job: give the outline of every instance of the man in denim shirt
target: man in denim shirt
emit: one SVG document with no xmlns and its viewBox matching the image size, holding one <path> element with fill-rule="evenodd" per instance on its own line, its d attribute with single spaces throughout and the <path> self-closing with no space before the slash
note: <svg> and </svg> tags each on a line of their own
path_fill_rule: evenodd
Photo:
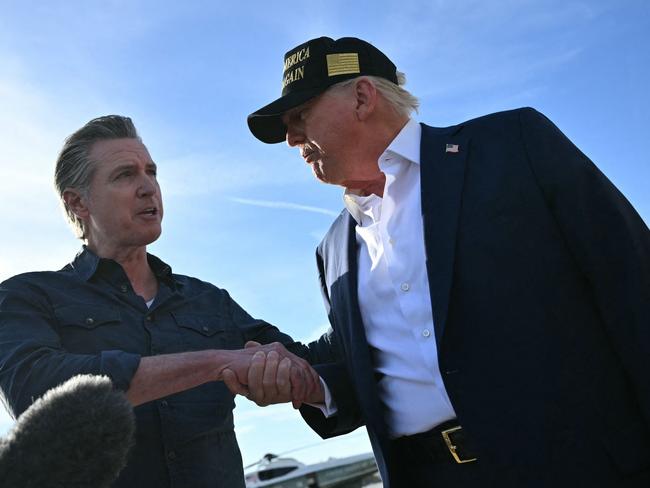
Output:
<svg viewBox="0 0 650 488">
<path fill-rule="evenodd" d="M 106 116 L 91 121 L 67 139 L 56 165 L 56 186 L 71 224 L 85 244 L 82 251 L 60 271 L 27 273 L 11 278 L 0 285 L 0 387 L 8 410 L 17 417 L 47 390 L 80 373 L 107 375 L 134 405 L 137 425 L 136 444 L 129 461 L 114 487 L 244 487 L 242 463 L 233 428 L 233 396 L 223 384 L 224 372 L 244 385 L 252 356 L 267 357 L 278 362 L 278 371 L 290 371 L 299 398 L 305 398 L 319 390 L 318 376 L 300 356 L 307 357 L 307 350 L 272 325 L 252 318 L 223 290 L 195 278 L 174 274 L 169 266 L 146 251 L 146 246 L 160 237 L 163 212 L 161 193 L 156 177 L 156 167 L 128 117 Z M 243 347 L 250 340 L 267 346 Z"/>
</svg>

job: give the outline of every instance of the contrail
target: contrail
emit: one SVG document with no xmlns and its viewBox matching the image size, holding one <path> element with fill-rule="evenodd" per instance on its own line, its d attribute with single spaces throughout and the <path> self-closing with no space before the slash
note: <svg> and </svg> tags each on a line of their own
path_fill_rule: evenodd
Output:
<svg viewBox="0 0 650 488">
<path fill-rule="evenodd" d="M 318 213 L 335 217 L 340 213 L 317 207 L 297 204 L 288 202 L 258 200 L 230 197 L 229 200 L 242 204 L 263 207 L 296 210 Z"/>
</svg>

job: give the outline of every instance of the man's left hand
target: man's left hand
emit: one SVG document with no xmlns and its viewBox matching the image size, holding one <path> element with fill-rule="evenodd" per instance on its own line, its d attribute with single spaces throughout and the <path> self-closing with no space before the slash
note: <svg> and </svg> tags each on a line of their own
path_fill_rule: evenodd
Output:
<svg viewBox="0 0 650 488">
<path fill-rule="evenodd" d="M 280 355 L 274 349 L 265 353 L 261 351 L 256 352 L 251 361 L 248 373 L 248 384 L 243 386 L 229 370 L 224 370 L 223 375 L 224 382 L 233 393 L 243 395 L 260 406 L 266 406 L 272 404 L 292 402 L 293 408 L 298 408 L 304 403 L 323 403 L 324 395 L 318 374 L 306 363 L 301 367 L 297 367 L 287 358 L 280 359 Z M 259 347 L 259 344 L 251 341 L 246 344 L 246 348 Z"/>
</svg>

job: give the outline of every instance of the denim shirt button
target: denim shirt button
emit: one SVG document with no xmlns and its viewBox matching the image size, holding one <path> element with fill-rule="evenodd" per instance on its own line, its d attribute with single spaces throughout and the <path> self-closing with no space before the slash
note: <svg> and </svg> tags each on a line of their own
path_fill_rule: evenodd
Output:
<svg viewBox="0 0 650 488">
<path fill-rule="evenodd" d="M 128 290 L 128 286 L 126 284 L 122 284 L 120 288 L 121 292 L 126 293 Z"/>
<path fill-rule="evenodd" d="M 85 321 L 87 325 L 93 325 L 94 323 L 94 319 L 91 317 L 86 318 L 86 321 Z"/>
</svg>

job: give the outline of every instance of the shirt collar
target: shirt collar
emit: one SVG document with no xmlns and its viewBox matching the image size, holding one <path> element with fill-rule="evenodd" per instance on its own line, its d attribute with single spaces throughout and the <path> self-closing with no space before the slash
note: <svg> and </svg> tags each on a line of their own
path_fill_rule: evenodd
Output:
<svg viewBox="0 0 650 488">
<path fill-rule="evenodd" d="M 380 165 L 389 158 L 396 155 L 416 164 L 420 164 L 421 126 L 418 122 L 410 118 L 406 124 L 397 135 L 382 154 L 379 159 Z"/>
<path fill-rule="evenodd" d="M 358 225 L 362 225 L 364 218 L 364 214 L 372 222 L 376 222 L 380 219 L 381 205 L 381 197 L 374 194 L 366 196 L 358 195 L 347 190 L 345 191 L 344 198 L 344 203 L 349 212 Z"/>
<path fill-rule="evenodd" d="M 84 245 L 82 249 L 76 256 L 71 266 L 77 273 L 82 280 L 87 281 L 91 278 L 104 266 L 120 266 L 112 259 L 101 258 Z M 173 282 L 173 276 L 171 267 L 154 255 L 147 253 L 148 262 L 154 274 L 160 281 Z"/>
<path fill-rule="evenodd" d="M 384 170 L 385 166 L 396 156 L 416 164 L 420 165 L 421 126 L 418 122 L 411 118 L 409 120 L 387 147 L 380 157 L 378 162 L 380 169 Z M 344 203 L 349 212 L 356 222 L 360 225 L 364 214 L 369 215 L 370 207 L 378 197 L 376 195 L 372 195 L 365 197 L 358 195 L 351 191 L 346 189 L 343 196 Z"/>
</svg>

